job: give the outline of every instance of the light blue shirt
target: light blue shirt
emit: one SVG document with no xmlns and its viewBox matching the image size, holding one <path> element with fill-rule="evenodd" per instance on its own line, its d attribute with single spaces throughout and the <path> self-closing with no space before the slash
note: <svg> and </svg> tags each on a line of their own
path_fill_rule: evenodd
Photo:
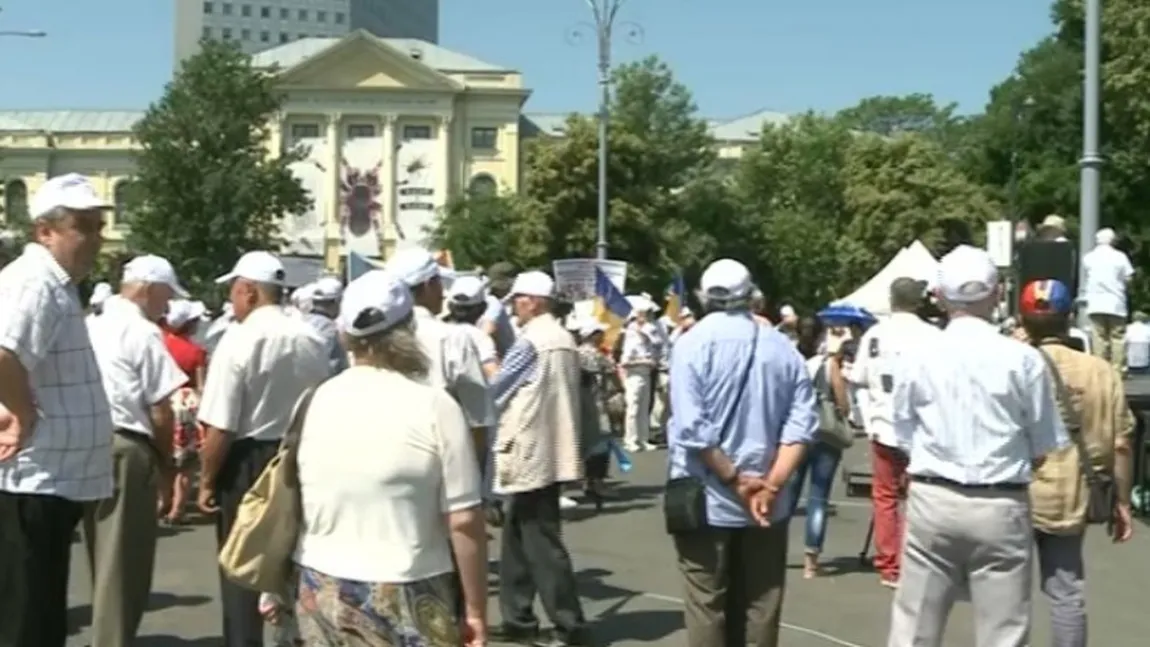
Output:
<svg viewBox="0 0 1150 647">
<path fill-rule="evenodd" d="M 339 336 L 338 326 L 332 318 L 323 314 L 312 312 L 304 315 L 304 320 L 323 338 L 329 366 L 332 376 L 339 374 L 348 367 L 347 353 L 343 348 Z"/>
<path fill-rule="evenodd" d="M 718 446 L 745 475 L 762 475 L 768 472 L 780 444 L 810 444 L 818 427 L 816 398 L 804 360 L 788 338 L 770 327 L 757 325 L 748 312 L 716 312 L 707 315 L 677 341 L 671 363 L 669 380 L 672 416 L 668 432 L 670 478 L 693 476 L 705 480 L 708 524 L 718 527 L 741 527 L 755 525 L 739 498 L 703 465 L 698 452 Z M 737 393 L 750 359 L 752 338 L 758 327 L 758 339 L 751 368 L 741 398 Z M 788 506 L 777 504 L 773 517 L 777 522 L 789 516 Z M 732 423 L 725 435 L 721 427 L 730 416 Z M 786 501 L 786 493 L 780 491 L 777 501 Z M 736 415 L 729 415 L 738 400 Z"/>
</svg>

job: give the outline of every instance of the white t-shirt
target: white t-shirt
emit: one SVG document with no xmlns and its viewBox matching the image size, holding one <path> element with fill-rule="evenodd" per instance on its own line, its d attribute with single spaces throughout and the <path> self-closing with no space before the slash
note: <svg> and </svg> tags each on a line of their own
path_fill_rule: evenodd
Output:
<svg viewBox="0 0 1150 647">
<path fill-rule="evenodd" d="M 164 344 L 162 333 L 158 325 L 148 320 L 137 305 L 119 296 L 113 296 L 106 301 L 102 315 L 88 320 L 88 330 L 109 402 L 114 428 L 136 432 L 153 437 L 150 408 L 167 399 L 188 381 L 188 376 L 182 372 Z"/>
<path fill-rule="evenodd" d="M 1082 292 L 1085 298 L 1087 314 L 1102 314 L 1123 317 L 1127 316 L 1126 292 L 1128 283 L 1134 272 L 1128 257 L 1122 252 L 1108 245 L 1099 245 L 1083 257 L 1082 261 L 1085 275 L 1084 286 Z"/>
<path fill-rule="evenodd" d="M 329 356 L 323 339 L 301 318 L 293 317 L 277 306 L 263 306 L 250 313 L 244 321 L 230 326 L 210 360 L 198 413 L 200 422 L 240 437 L 266 441 L 280 440 L 287 429 L 295 403 L 305 390 L 320 383 L 330 375 Z"/>
<path fill-rule="evenodd" d="M 447 323 L 437 318 L 426 308 L 418 306 L 414 309 L 415 335 L 430 360 L 429 384 L 443 388 L 459 403 L 469 423 L 473 428 L 494 427 L 497 422 L 494 406 L 490 396 L 488 380 L 482 369 L 480 353 L 468 332 L 453 324 Z"/>
<path fill-rule="evenodd" d="M 496 345 L 494 339 L 488 335 L 476 325 L 465 323 L 458 323 L 459 326 L 464 328 L 475 345 L 481 364 L 487 364 L 491 362 L 497 362 L 499 358 Z"/>
<path fill-rule="evenodd" d="M 1150 324 L 1136 321 L 1127 326 L 1125 337 L 1126 361 L 1128 369 L 1142 369 L 1150 367 Z"/>
<path fill-rule="evenodd" d="M 322 385 L 316 392 L 303 427 L 298 457 L 304 520 L 295 557 L 297 563 L 336 577 L 371 582 L 400 583 L 416 581 L 451 571 L 453 566 L 445 515 L 481 505 L 480 478 L 470 432 L 459 405 L 443 389 L 416 382 L 395 372 L 355 365 Z"/>
</svg>

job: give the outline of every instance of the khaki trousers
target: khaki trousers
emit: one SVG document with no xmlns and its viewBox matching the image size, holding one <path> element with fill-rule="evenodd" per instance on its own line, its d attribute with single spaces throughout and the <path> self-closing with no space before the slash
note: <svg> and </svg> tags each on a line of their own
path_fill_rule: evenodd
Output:
<svg viewBox="0 0 1150 647">
<path fill-rule="evenodd" d="M 92 622 L 91 633 L 93 647 L 129 647 L 135 644 L 136 635 L 150 598 L 158 532 L 158 496 L 159 474 L 157 455 L 144 435 L 117 431 L 113 439 L 114 491 L 112 498 L 91 504 L 84 513 L 83 528 L 93 580 Z"/>
<path fill-rule="evenodd" d="M 766 528 L 751 527 L 732 529 L 714 528 L 674 536 L 679 568 L 684 581 L 685 620 L 688 647 L 725 647 L 732 645 L 755 647 L 778 647 L 786 574 L 788 523 L 779 523 Z"/>
<path fill-rule="evenodd" d="M 1126 319 L 1120 316 L 1103 314 L 1090 314 L 1089 318 L 1091 323 L 1091 340 L 1092 354 L 1108 361 L 1113 367 L 1121 372 L 1125 369 L 1125 343 Z"/>
</svg>

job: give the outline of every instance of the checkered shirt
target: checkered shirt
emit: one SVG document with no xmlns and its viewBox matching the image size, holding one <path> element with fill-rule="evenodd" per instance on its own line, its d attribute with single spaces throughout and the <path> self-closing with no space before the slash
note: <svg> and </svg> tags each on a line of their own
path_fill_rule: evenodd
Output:
<svg viewBox="0 0 1150 647">
<path fill-rule="evenodd" d="M 0 347 L 14 354 L 27 371 L 39 416 L 33 434 L 16 457 L 0 464 L 0 492 L 53 495 L 76 501 L 98 500 L 112 496 L 112 424 L 109 405 L 86 327 L 78 293 L 70 278 L 44 247 L 30 243 L 21 256 L 0 271 Z"/>
</svg>

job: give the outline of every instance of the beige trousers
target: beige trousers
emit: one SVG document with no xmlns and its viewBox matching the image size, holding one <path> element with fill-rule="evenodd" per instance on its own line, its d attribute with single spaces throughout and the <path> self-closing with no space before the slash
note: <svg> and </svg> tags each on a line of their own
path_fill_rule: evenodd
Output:
<svg viewBox="0 0 1150 647">
<path fill-rule="evenodd" d="M 1126 319 L 1120 316 L 1101 314 L 1093 314 L 1089 316 L 1091 324 L 1091 338 L 1092 354 L 1106 360 L 1115 368 L 1121 372 L 1125 369 L 1125 343 Z"/>
<path fill-rule="evenodd" d="M 91 631 L 92 647 L 129 647 L 135 644 L 138 628 L 148 605 L 151 590 L 158 530 L 158 495 L 159 473 L 156 453 L 145 436 L 118 431 L 113 437 L 114 493 L 112 498 L 91 504 L 85 512 L 83 527 L 93 580 L 92 623 Z"/>
</svg>

